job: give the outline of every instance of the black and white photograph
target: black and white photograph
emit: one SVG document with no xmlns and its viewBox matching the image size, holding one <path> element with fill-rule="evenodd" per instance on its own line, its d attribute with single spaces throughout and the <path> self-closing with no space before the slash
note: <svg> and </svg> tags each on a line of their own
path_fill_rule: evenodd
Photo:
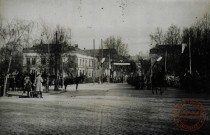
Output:
<svg viewBox="0 0 210 135">
<path fill-rule="evenodd" d="M 210 135 L 210 130 L 210 23 L 210 0 L 0 0 L 0 135 L 192 135 Z"/>
</svg>

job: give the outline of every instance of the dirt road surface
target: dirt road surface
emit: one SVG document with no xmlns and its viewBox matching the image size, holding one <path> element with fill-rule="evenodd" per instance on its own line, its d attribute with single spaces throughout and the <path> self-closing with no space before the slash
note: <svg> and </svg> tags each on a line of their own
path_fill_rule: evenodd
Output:
<svg viewBox="0 0 210 135">
<path fill-rule="evenodd" d="M 113 84 L 93 85 L 86 86 L 79 86 L 79 90 L 75 91 L 73 86 L 68 87 L 67 92 L 59 91 L 55 92 L 51 90 L 49 93 L 44 93 L 42 98 L 19 98 L 15 96 L 11 97 L 0 97 L 0 135 L 21 134 L 21 135 L 28 134 L 36 134 L 41 135 L 52 134 L 93 135 L 103 135 L 126 134 L 132 135 L 133 134 L 206 134 L 210 134 L 209 126 L 210 127 L 209 119 L 210 109 L 210 96 L 208 95 L 187 94 L 180 90 L 172 89 L 167 90 L 163 95 L 153 95 L 150 90 L 136 90 L 132 87 L 126 84 Z M 196 99 L 202 103 L 206 112 L 206 120 L 204 125 L 198 130 L 194 132 L 186 132 L 177 127 L 174 121 L 174 111 L 177 103 L 182 100 L 188 98 Z"/>
</svg>

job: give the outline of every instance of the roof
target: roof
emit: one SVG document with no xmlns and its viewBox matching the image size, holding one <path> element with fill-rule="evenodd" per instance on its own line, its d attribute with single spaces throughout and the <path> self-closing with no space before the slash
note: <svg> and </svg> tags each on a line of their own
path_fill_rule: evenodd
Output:
<svg viewBox="0 0 210 135">
<path fill-rule="evenodd" d="M 91 55 L 84 50 L 81 49 L 76 47 L 77 48 L 73 48 L 75 49 L 70 52 L 75 53 L 76 53 L 84 55 L 91 56 Z"/>
<path fill-rule="evenodd" d="M 59 52 L 59 50 L 59 49 L 63 49 L 61 50 L 60 51 L 61 51 L 65 53 L 70 53 L 68 52 L 76 53 L 84 55 L 90 55 L 87 52 L 77 47 L 71 46 L 64 44 L 60 44 L 61 47 L 57 46 L 55 45 L 57 44 L 37 44 L 39 45 L 35 45 L 29 48 L 25 48 L 23 49 L 23 53 L 49 53 L 47 52 L 52 53 Z"/>
<path fill-rule="evenodd" d="M 33 52 L 46 53 L 51 52 L 49 53 L 54 53 L 56 51 L 60 51 L 57 49 L 62 49 L 61 52 L 62 50 L 69 51 L 74 49 L 74 47 L 72 46 L 70 46 L 66 44 L 59 44 L 59 46 L 56 46 L 56 44 L 38 44 L 36 45 L 35 45 L 29 48 L 24 48 L 23 51 L 25 53 Z"/>
<path fill-rule="evenodd" d="M 113 54 L 117 54 L 117 53 L 116 49 L 86 49 L 88 50 L 84 50 L 87 54 L 88 52 L 88 56 L 89 55 L 97 57 L 100 57 L 98 56 L 102 55 L 102 50 L 103 52 L 103 57 L 108 57 L 108 56 Z"/>
<path fill-rule="evenodd" d="M 174 53 L 181 54 L 181 52 L 182 46 L 180 45 L 156 45 L 154 48 L 150 49 L 150 54 L 152 54 L 163 53 L 167 51 L 169 53 Z"/>
</svg>

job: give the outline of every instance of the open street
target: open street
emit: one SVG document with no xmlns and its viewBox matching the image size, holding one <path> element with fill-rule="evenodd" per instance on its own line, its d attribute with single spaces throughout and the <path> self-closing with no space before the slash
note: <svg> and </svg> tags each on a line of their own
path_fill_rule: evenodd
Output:
<svg viewBox="0 0 210 135">
<path fill-rule="evenodd" d="M 210 0 L 80 0 L 40 0 L 34 1 L 30 0 L 0 0 L 0 135 L 76 135 L 186 135 L 210 135 L 210 61 Z"/>
<path fill-rule="evenodd" d="M 75 86 L 70 86 L 67 88 L 67 92 L 50 90 L 50 93 L 43 93 L 43 98 L 19 98 L 16 96 L 0 98 L 0 135 L 17 134 L 75 134 L 87 134 L 91 135 L 96 134 L 108 134 L 112 135 L 117 134 L 193 134 L 209 134 L 210 132 L 208 128 L 210 127 L 209 121 L 210 105 L 210 95 L 188 94 L 180 90 L 170 88 L 165 91 L 163 95 L 153 95 L 151 90 L 136 90 L 131 86 L 127 84 L 81 84 L 78 89 L 78 91 L 75 91 Z M 174 123 L 174 111 L 178 102 L 187 98 L 195 99 L 203 104 L 206 114 L 206 120 L 203 126 L 198 130 L 194 132 L 189 132 L 183 131 Z"/>
</svg>

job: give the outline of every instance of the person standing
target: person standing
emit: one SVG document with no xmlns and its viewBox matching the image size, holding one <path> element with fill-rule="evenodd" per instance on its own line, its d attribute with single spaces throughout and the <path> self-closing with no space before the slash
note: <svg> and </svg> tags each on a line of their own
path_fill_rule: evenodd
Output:
<svg viewBox="0 0 210 135">
<path fill-rule="evenodd" d="M 31 87 L 32 83 L 31 84 L 30 77 L 28 75 L 26 78 L 25 76 L 24 88 L 26 92 L 27 90 L 27 97 L 29 97 L 29 92 L 31 91 Z"/>
<path fill-rule="evenodd" d="M 36 76 L 35 71 L 33 69 L 31 73 L 30 72 L 30 77 L 32 84 L 34 84 Z M 32 85 L 32 89 L 34 92 L 35 88 L 34 85 Z"/>
<path fill-rule="evenodd" d="M 46 82 L 46 92 L 49 92 L 49 77 L 47 75 Z"/>
<path fill-rule="evenodd" d="M 41 76 L 41 74 L 38 74 L 35 80 L 35 91 L 39 92 L 40 93 L 40 97 L 43 98 L 42 95 L 43 87 L 42 89 L 42 84 L 43 80 Z"/>
<path fill-rule="evenodd" d="M 78 89 L 78 85 L 81 78 L 82 77 L 76 77 L 74 80 L 75 85 L 76 83 L 76 92 Z"/>
</svg>

